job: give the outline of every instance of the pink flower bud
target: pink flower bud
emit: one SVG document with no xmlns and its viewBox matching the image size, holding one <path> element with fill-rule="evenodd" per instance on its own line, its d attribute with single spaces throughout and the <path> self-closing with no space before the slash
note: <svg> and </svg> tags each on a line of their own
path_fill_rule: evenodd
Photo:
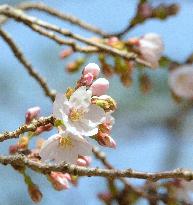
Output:
<svg viewBox="0 0 193 205">
<path fill-rule="evenodd" d="M 99 132 L 97 135 L 97 140 L 99 144 L 103 146 L 112 148 L 116 148 L 116 142 L 112 139 L 114 138 L 112 138 L 106 133 Z"/>
<path fill-rule="evenodd" d="M 25 115 L 26 123 L 27 124 L 29 124 L 33 119 L 37 118 L 40 112 L 40 107 L 36 106 L 36 107 L 29 108 L 26 113 Z"/>
<path fill-rule="evenodd" d="M 14 154 L 18 151 L 19 147 L 18 144 L 14 144 L 16 145 L 10 145 L 9 148 L 9 152 L 10 154 Z"/>
<path fill-rule="evenodd" d="M 50 122 L 49 124 L 41 126 L 37 128 L 35 134 L 38 135 L 45 131 L 50 131 L 53 127 L 53 126 Z"/>
<path fill-rule="evenodd" d="M 84 85 L 89 86 L 92 84 L 93 80 L 93 75 L 90 73 L 88 73 L 84 75 L 82 79 Z"/>
<path fill-rule="evenodd" d="M 95 96 L 99 96 L 104 95 L 109 88 L 109 81 L 107 79 L 103 78 L 100 78 L 95 81 L 93 83 L 90 88 L 92 92 L 93 95 Z"/>
<path fill-rule="evenodd" d="M 86 156 L 79 156 L 79 158 L 77 160 L 77 164 L 78 166 L 82 166 L 86 167 L 90 165 L 92 159 L 90 158 L 92 157 Z"/>
<path fill-rule="evenodd" d="M 92 158 L 89 156 L 81 156 L 86 162 L 88 167 L 91 163 L 92 161 Z"/>
<path fill-rule="evenodd" d="M 90 63 L 84 68 L 83 73 L 83 75 L 85 75 L 89 73 L 93 75 L 93 78 L 97 78 L 100 72 L 100 69 L 98 65 L 94 63 Z"/>
<path fill-rule="evenodd" d="M 77 161 L 76 165 L 77 164 L 79 166 L 87 167 L 86 166 L 86 161 L 84 159 L 80 158 L 78 158 Z"/>
<path fill-rule="evenodd" d="M 70 188 L 69 187 L 69 181 L 71 181 L 71 176 L 67 173 L 64 174 L 60 172 L 53 172 L 53 170 L 49 176 L 49 179 L 51 182 L 54 188 L 59 191 L 66 189 Z"/>
<path fill-rule="evenodd" d="M 73 53 L 73 51 L 70 47 L 69 49 L 64 50 L 60 53 L 60 57 L 61 59 L 65 58 L 69 56 Z"/>
</svg>

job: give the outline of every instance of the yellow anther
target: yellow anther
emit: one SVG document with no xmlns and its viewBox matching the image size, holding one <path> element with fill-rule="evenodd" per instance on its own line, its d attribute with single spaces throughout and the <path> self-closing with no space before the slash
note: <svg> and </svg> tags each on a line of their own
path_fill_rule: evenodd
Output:
<svg viewBox="0 0 193 205">
<path fill-rule="evenodd" d="M 62 148 L 73 147 L 72 140 L 69 136 L 64 136 L 66 137 L 61 137 L 59 143 L 59 144 Z"/>
<path fill-rule="evenodd" d="M 71 121 L 75 122 L 81 120 L 83 117 L 84 112 L 76 109 L 72 109 L 69 114 L 69 117 Z"/>
</svg>

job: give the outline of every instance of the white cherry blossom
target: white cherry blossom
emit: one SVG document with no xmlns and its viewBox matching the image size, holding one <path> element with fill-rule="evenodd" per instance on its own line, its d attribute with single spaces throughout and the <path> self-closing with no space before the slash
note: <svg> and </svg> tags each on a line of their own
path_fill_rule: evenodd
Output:
<svg viewBox="0 0 193 205">
<path fill-rule="evenodd" d="M 170 72 L 169 77 L 169 85 L 174 94 L 180 97 L 187 99 L 193 99 L 193 66 L 189 65 L 183 65 L 185 66 L 180 66 L 180 67 Z"/>
<path fill-rule="evenodd" d="M 66 130 L 67 130 L 75 134 L 86 136 L 91 136 L 95 135 L 98 131 L 98 130 L 97 126 L 101 123 L 102 123 L 105 118 L 105 113 L 103 109 L 96 105 L 91 104 L 91 98 L 92 94 L 91 90 L 87 90 L 85 86 L 81 86 L 83 87 L 78 88 L 71 96 L 69 100 L 62 94 L 57 94 L 56 97 L 54 104 L 53 113 L 54 117 L 55 117 L 63 121 Z"/>
<path fill-rule="evenodd" d="M 60 163 L 64 161 L 67 163 L 76 164 L 77 162 L 78 156 L 87 156 L 91 154 L 92 152 L 92 147 L 85 138 L 73 134 L 67 131 L 65 131 L 54 135 L 47 139 L 43 145 L 39 153 L 42 161 L 54 162 L 55 163 Z"/>
<path fill-rule="evenodd" d="M 162 53 L 164 49 L 163 41 L 162 40 L 160 36 L 154 33 L 148 33 L 139 39 L 139 49 L 144 59 L 150 63 L 153 68 L 154 68 L 158 67 L 158 63 Z"/>
</svg>

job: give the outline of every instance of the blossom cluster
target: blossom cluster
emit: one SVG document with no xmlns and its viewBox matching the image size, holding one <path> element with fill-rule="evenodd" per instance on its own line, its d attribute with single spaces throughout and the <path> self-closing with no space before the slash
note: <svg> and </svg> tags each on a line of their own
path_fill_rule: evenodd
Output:
<svg viewBox="0 0 193 205">
<path fill-rule="evenodd" d="M 58 93 L 53 104 L 53 115 L 56 119 L 56 125 L 58 132 L 46 140 L 41 149 L 39 154 L 43 162 L 50 162 L 59 163 L 64 161 L 68 163 L 76 164 L 80 164 L 81 159 L 83 159 L 87 156 L 91 155 L 92 151 L 92 146 L 90 142 L 91 139 L 95 139 L 100 145 L 108 147 L 115 148 L 117 143 L 110 137 L 110 132 L 114 123 L 114 119 L 111 115 L 116 108 L 116 103 L 114 99 L 106 94 L 109 87 L 109 83 L 107 79 L 103 78 L 98 78 L 100 71 L 100 69 L 98 65 L 94 63 L 89 63 L 83 70 L 81 78 L 78 80 L 75 88 L 68 88 L 66 93 Z"/>
<path fill-rule="evenodd" d="M 58 163 L 64 162 L 74 164 L 85 167 L 89 166 L 91 162 L 92 145 L 90 140 L 95 140 L 100 145 L 112 148 L 116 148 L 116 144 L 114 140 L 110 135 L 112 127 L 114 123 L 114 119 L 112 115 L 116 108 L 116 102 L 112 97 L 106 94 L 109 87 L 109 83 L 107 79 L 98 77 L 100 73 L 100 69 L 98 65 L 94 63 L 90 63 L 84 68 L 80 78 L 77 82 L 75 88 L 68 88 L 65 93 L 57 93 L 53 106 L 53 115 L 55 118 L 55 122 L 54 126 L 50 123 L 40 126 L 33 132 L 29 132 L 21 135 L 17 143 L 9 146 L 9 153 L 11 154 L 22 153 L 32 160 L 37 162 Z M 53 188 L 59 191 L 70 188 L 70 184 L 75 185 L 77 184 L 78 177 L 65 173 L 53 171 L 46 176 L 48 180 L 52 184 Z M 42 199 L 42 194 L 36 184 L 32 182 L 31 178 L 26 174 L 24 168 L 15 166 L 14 168 L 22 174 L 24 175 L 25 182 L 28 188 L 28 192 L 31 198 L 34 202 L 38 202 Z M 40 119 L 40 107 L 37 106 L 27 109 L 25 116 L 25 123 L 28 125 Z M 46 131 L 50 131 L 53 127 L 57 127 L 57 132 L 46 140 L 39 138 L 36 142 L 35 148 L 31 149 L 29 147 L 29 143 L 32 138 L 37 136 Z"/>
</svg>

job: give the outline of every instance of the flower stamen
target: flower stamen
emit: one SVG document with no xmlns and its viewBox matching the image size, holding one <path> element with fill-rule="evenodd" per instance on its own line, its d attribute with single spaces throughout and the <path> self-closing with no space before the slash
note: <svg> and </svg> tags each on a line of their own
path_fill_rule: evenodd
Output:
<svg viewBox="0 0 193 205">
<path fill-rule="evenodd" d="M 62 148 L 73 147 L 72 140 L 69 136 L 64 136 L 66 137 L 61 137 L 59 141 L 59 144 Z"/>
<path fill-rule="evenodd" d="M 76 122 L 82 119 L 84 114 L 84 112 L 80 110 L 74 109 L 75 108 L 71 109 L 70 114 L 69 112 L 69 117 L 71 121 Z"/>
</svg>

